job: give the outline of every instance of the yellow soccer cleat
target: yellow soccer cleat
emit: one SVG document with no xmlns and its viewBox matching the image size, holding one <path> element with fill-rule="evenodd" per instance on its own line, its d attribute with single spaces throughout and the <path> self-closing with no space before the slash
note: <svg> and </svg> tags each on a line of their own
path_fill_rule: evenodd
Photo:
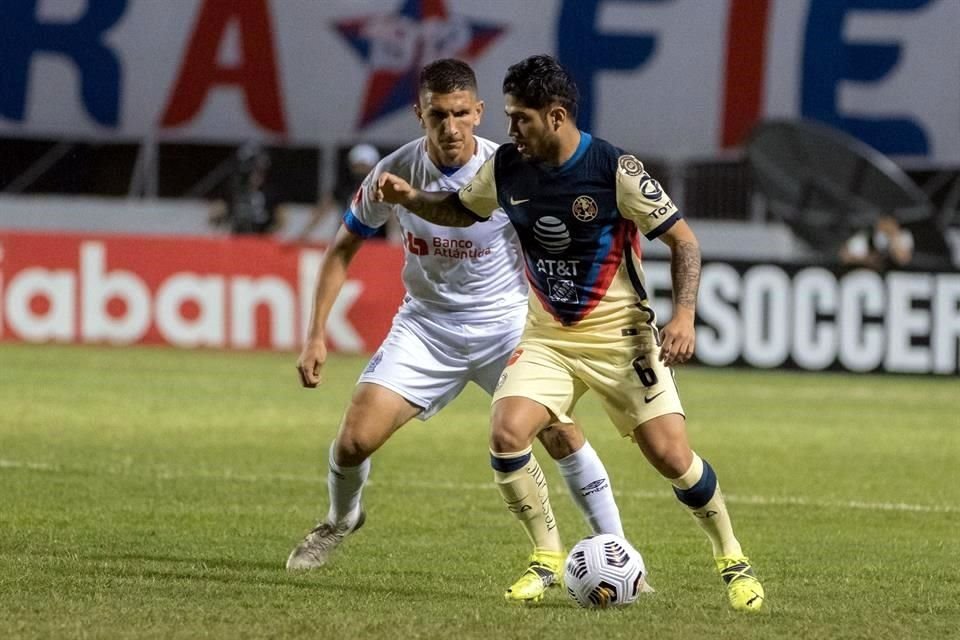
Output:
<svg viewBox="0 0 960 640">
<path fill-rule="evenodd" d="M 747 557 L 742 556 L 737 558 L 727 557 L 716 558 L 717 567 L 721 577 L 726 585 L 729 602 L 734 610 L 753 612 L 760 610 L 764 601 L 764 589 L 756 577 Z"/>
<path fill-rule="evenodd" d="M 566 553 L 562 552 L 538 551 L 531 556 L 529 564 L 525 571 L 516 582 L 507 589 L 504 595 L 508 601 L 521 602 L 539 602 L 548 588 L 552 586 L 558 586 L 561 582 L 561 573 Z"/>
</svg>

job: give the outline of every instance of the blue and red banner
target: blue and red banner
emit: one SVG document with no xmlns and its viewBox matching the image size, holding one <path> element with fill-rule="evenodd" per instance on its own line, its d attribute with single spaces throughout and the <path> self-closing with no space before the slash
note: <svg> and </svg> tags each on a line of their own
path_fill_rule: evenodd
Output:
<svg viewBox="0 0 960 640">
<path fill-rule="evenodd" d="M 0 4 L 0 135 L 109 139 L 226 140 L 260 139 L 301 144 L 338 144 L 362 139 L 388 147 L 421 133 L 411 111 L 418 69 L 426 62 L 445 55 L 463 58 L 475 66 L 488 110 L 479 133 L 494 139 L 505 139 L 499 86 L 507 66 L 533 53 L 553 53 L 573 71 L 581 90 L 580 126 L 648 157 L 682 158 L 709 155 L 740 145 L 755 122 L 770 117 L 815 119 L 850 133 L 884 153 L 920 162 L 947 164 L 960 163 L 960 37 L 960 1 L 947 0 L 543 0 L 531 4 L 502 0 L 328 0 L 321 2 L 186 0 L 103 0 L 65 3 L 42 0 L 22 0 Z"/>
</svg>

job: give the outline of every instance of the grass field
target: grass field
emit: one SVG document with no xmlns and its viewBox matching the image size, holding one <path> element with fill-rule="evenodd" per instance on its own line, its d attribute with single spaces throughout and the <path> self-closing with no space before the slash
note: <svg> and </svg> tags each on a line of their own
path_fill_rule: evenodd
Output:
<svg viewBox="0 0 960 640">
<path fill-rule="evenodd" d="M 623 611 L 578 610 L 558 588 L 539 606 L 507 606 L 500 594 L 523 566 L 528 544 L 492 486 L 486 444 L 488 400 L 474 388 L 430 422 L 409 424 L 376 457 L 365 499 L 369 524 L 343 546 L 333 566 L 295 576 L 282 569 L 286 554 L 326 508 L 324 455 L 363 359 L 341 358 L 329 363 L 326 385 L 315 391 L 300 390 L 292 355 L 13 345 L 0 346 L 0 638 L 579 638 L 942 638 L 960 635 L 960 380 L 685 368 L 678 375 L 695 447 L 717 468 L 739 535 L 767 588 L 767 610 L 757 617 L 731 612 L 710 561 L 707 541 L 631 444 L 618 439 L 591 396 L 577 410 L 610 471 L 628 535 L 643 554 L 658 593 Z M 571 546 L 587 529 L 564 492 L 556 470 L 543 454 L 563 537 Z"/>
</svg>

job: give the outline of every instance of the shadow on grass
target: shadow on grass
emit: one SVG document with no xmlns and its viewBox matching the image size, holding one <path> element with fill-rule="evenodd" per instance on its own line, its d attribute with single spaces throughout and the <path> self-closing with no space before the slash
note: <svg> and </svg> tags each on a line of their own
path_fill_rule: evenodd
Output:
<svg viewBox="0 0 960 640">
<path fill-rule="evenodd" d="M 82 573 L 131 579 L 148 579 L 162 581 L 188 581 L 250 586 L 269 585 L 323 592 L 356 592 L 362 594 L 380 594 L 412 598 L 435 597 L 466 602 L 475 602 L 476 594 L 468 590 L 458 593 L 440 584 L 433 588 L 423 588 L 423 577 L 433 575 L 428 571 L 402 571 L 385 569 L 376 573 L 359 573 L 355 575 L 328 572 L 323 569 L 289 573 L 278 563 L 218 558 L 214 559 L 205 558 L 126 553 L 109 555 L 101 554 L 80 556 L 81 560 L 99 563 L 118 563 L 110 565 L 99 564 L 82 568 L 61 566 L 47 569 L 66 574 Z M 165 563 L 187 567 L 147 568 L 146 563 Z M 417 587 L 407 584 L 415 577 Z"/>
<path fill-rule="evenodd" d="M 219 557 L 214 558 L 194 557 L 181 557 L 169 555 L 132 553 L 118 553 L 116 554 L 104 554 L 82 555 L 81 559 L 101 562 L 106 561 L 132 561 L 183 564 L 195 565 L 201 568 L 220 568 L 240 571 L 245 570 L 276 570 L 283 567 L 282 560 L 271 562 Z"/>
</svg>

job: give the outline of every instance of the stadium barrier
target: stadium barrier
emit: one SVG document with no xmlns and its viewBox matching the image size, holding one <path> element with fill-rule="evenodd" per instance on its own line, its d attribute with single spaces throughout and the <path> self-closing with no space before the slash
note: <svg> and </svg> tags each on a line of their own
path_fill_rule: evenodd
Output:
<svg viewBox="0 0 960 640">
<path fill-rule="evenodd" d="M 309 316 L 313 287 L 323 248 L 295 245 L 264 238 L 224 238 L 0 232 L 0 341 L 168 345 L 187 348 L 298 350 Z M 960 339 L 960 272 L 878 272 L 763 262 L 705 261 L 699 300 L 697 359 L 709 366 L 745 365 L 760 368 L 794 367 L 803 369 L 957 374 Z M 386 333 L 404 292 L 399 278 L 404 256 L 400 247 L 370 241 L 351 265 L 347 282 L 333 310 L 328 328 L 331 348 L 341 353 L 372 352 Z M 648 290 L 662 325 L 670 316 L 670 273 L 667 261 L 645 260 Z"/>
</svg>

